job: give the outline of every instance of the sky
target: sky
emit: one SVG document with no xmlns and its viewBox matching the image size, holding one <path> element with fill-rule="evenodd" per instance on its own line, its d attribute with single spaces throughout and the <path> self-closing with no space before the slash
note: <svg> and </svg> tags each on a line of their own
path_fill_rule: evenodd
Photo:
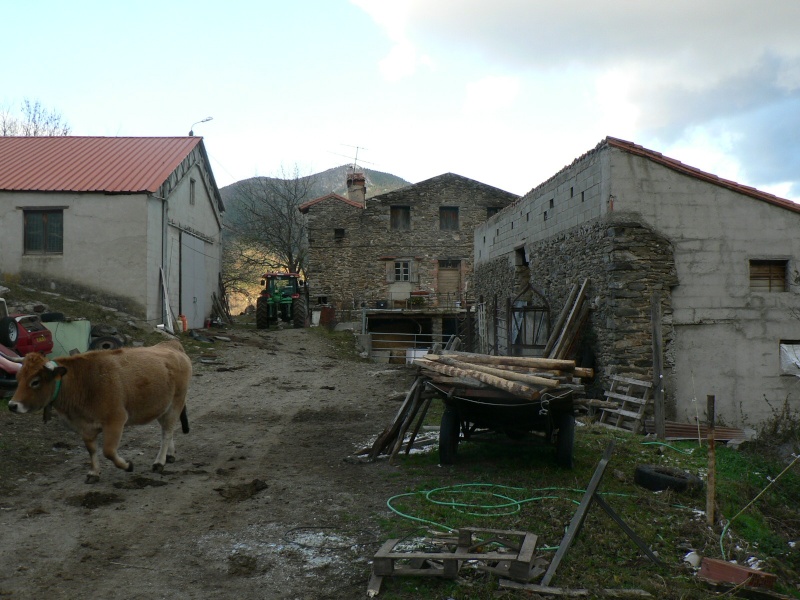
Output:
<svg viewBox="0 0 800 600">
<path fill-rule="evenodd" d="M 394 174 L 415 183 L 450 171 L 522 195 L 610 136 L 628 140 L 702 170 L 800 202 L 800 0 L 547 0 L 294 0 L 290 1 L 134 0 L 0 0 L 0 106 L 14 111 L 26 97 L 60 113 L 76 136 L 184 136 L 191 130 L 203 137 L 219 187 L 257 175 L 310 174 L 357 160 L 360 166 Z"/>
</svg>

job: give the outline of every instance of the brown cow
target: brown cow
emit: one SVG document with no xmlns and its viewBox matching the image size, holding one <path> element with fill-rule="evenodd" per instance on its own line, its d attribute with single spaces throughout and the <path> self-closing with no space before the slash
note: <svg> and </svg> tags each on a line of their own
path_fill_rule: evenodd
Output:
<svg viewBox="0 0 800 600">
<path fill-rule="evenodd" d="M 151 347 L 102 350 L 48 360 L 40 354 L 32 353 L 26 356 L 17 375 L 18 383 L 17 389 L 8 406 L 12 412 L 23 413 L 44 409 L 46 421 L 52 408 L 75 430 L 81 434 L 90 456 L 91 468 L 87 477 L 87 484 L 99 481 L 99 465 L 96 442 L 99 432 L 103 432 L 103 454 L 119 468 L 132 472 L 133 464 L 117 455 L 117 450 L 125 424 L 140 425 L 157 420 L 162 428 L 161 446 L 153 466 L 154 471 L 161 472 L 166 462 L 173 462 L 175 457 L 173 431 L 180 418 L 184 434 L 189 431 L 185 400 L 192 372 L 191 362 L 178 341 L 166 341 Z"/>
</svg>

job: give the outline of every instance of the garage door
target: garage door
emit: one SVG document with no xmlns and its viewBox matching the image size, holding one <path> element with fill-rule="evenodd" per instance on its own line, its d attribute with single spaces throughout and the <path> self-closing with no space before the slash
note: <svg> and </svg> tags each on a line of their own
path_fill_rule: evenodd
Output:
<svg viewBox="0 0 800 600">
<path fill-rule="evenodd" d="M 211 298 L 206 298 L 206 270 L 205 266 L 206 242 L 185 232 L 181 232 L 181 289 L 180 293 L 181 301 L 180 308 L 181 314 L 186 316 L 189 328 L 203 328 L 206 314 L 206 307 Z"/>
</svg>

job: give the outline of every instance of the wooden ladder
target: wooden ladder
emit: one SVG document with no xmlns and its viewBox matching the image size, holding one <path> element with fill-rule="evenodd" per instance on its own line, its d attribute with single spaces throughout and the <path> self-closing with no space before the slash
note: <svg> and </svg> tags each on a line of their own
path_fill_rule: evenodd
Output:
<svg viewBox="0 0 800 600">
<path fill-rule="evenodd" d="M 639 433 L 642 428 L 646 409 L 649 402 L 653 383 L 614 375 L 611 379 L 610 389 L 604 393 L 607 400 L 619 403 L 619 407 L 614 409 L 610 408 L 602 408 L 598 423 L 609 428 Z"/>
</svg>

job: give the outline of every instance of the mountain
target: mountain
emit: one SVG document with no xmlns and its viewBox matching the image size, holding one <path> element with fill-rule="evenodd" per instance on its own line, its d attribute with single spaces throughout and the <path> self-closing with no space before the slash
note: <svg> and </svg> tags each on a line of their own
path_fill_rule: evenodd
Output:
<svg viewBox="0 0 800 600">
<path fill-rule="evenodd" d="M 346 197 L 346 176 L 351 165 L 343 165 L 309 176 L 312 180 L 311 191 L 305 201 L 309 201 L 333 192 Z M 391 174 L 369 169 L 359 169 L 365 174 L 367 189 L 366 197 L 368 198 L 388 192 L 410 185 L 408 181 Z M 226 221 L 235 222 L 238 214 L 237 189 L 246 179 L 221 188 L 220 190 L 226 209 Z M 260 179 L 271 179 L 279 181 L 279 178 L 260 177 Z"/>
</svg>

